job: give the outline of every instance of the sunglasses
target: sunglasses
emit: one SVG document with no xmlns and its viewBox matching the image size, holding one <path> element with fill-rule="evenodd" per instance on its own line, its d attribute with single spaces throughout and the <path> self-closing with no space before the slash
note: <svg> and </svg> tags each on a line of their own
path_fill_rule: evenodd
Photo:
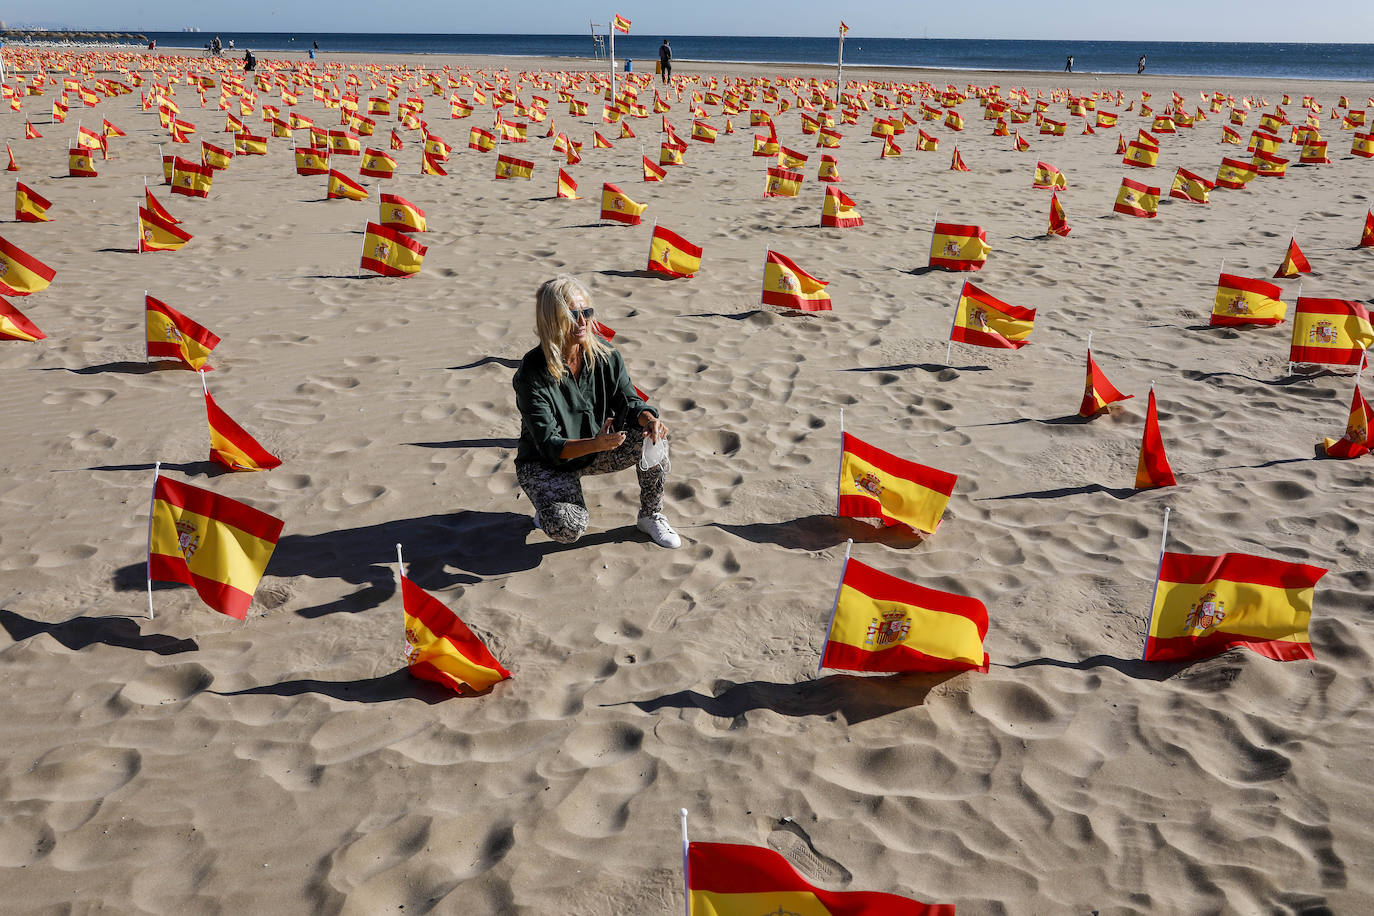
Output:
<svg viewBox="0 0 1374 916">
<path fill-rule="evenodd" d="M 588 307 L 583 309 L 569 309 L 569 314 L 574 323 L 579 322 L 584 319 L 591 319 L 594 314 L 594 308 Z"/>
</svg>

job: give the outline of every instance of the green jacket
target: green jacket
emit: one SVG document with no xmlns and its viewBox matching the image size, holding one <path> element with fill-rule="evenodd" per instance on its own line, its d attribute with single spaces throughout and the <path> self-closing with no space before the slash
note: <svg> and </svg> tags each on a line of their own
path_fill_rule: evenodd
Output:
<svg viewBox="0 0 1374 916">
<path fill-rule="evenodd" d="M 565 372 L 561 381 L 555 382 L 548 369 L 542 349 L 537 347 L 526 353 L 512 380 L 521 419 L 521 431 L 515 463 L 537 462 L 558 470 L 577 470 L 590 465 L 596 454 L 565 460 L 558 457 L 568 440 L 588 438 L 597 435 L 606 417 L 614 418 L 616 429 L 636 435 L 639 413 L 647 409 L 657 417 L 657 411 L 646 405 L 629 380 L 621 354 L 609 344 L 608 358 L 599 360 L 594 367 L 584 367 L 579 377 L 573 378 L 570 372 Z"/>
</svg>

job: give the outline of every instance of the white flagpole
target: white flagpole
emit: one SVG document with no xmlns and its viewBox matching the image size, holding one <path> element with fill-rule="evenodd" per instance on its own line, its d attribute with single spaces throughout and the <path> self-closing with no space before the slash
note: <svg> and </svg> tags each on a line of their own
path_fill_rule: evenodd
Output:
<svg viewBox="0 0 1374 916">
<path fill-rule="evenodd" d="M 1162 570 L 1163 559 L 1167 543 L 1168 525 L 1171 509 L 1166 506 L 1164 517 L 1159 560 L 1156 574 L 1155 587 L 1152 593 L 1151 609 L 1147 622 L 1147 629 L 1145 639 L 1145 646 L 1142 650 L 1142 660 L 1144 660 L 1148 645 L 1150 624 L 1153 620 L 1153 610 L 1159 587 L 1159 577 Z M 1151 388 L 1153 391 L 1153 381 Z"/>
<path fill-rule="evenodd" d="M 836 97 L 835 99 L 837 107 L 840 105 L 840 100 L 843 89 L 842 64 L 843 56 L 844 31 L 841 27 L 839 34 L 837 65 L 837 80 Z"/>
<path fill-rule="evenodd" d="M 1088 354 L 1091 359 L 1091 346 L 1092 342 L 1093 332 L 1090 331 L 1088 335 L 1087 344 Z"/>
<path fill-rule="evenodd" d="M 958 323 L 959 309 L 965 283 L 963 278 L 959 277 L 958 297 L 956 300 L 956 308 L 952 319 L 951 326 L 947 342 L 947 351 L 945 363 L 947 367 L 951 366 L 952 344 L 953 343 L 952 336 Z"/>
<path fill-rule="evenodd" d="M 686 808 L 680 809 L 683 861 L 685 901 L 685 916 L 691 916 L 691 895 L 689 853 L 689 845 L 687 825 L 688 813 Z"/>
<path fill-rule="evenodd" d="M 148 548 L 146 564 L 146 571 L 148 603 L 148 615 L 150 620 L 154 618 L 153 601 L 151 583 L 151 540 L 153 528 L 153 515 L 155 510 L 156 494 L 156 485 L 160 472 L 160 461 L 155 463 L 154 485 L 150 505 L 148 529 Z"/>
<path fill-rule="evenodd" d="M 839 468 L 837 470 L 837 498 L 836 517 L 839 517 L 839 505 L 840 487 L 842 484 L 843 466 L 844 446 L 844 410 L 841 406 L 839 410 L 840 454 Z"/>
<path fill-rule="evenodd" d="M 404 576 L 404 569 L 402 553 L 402 545 L 399 543 L 396 544 L 397 558 L 397 569 L 398 583 Z"/>
<path fill-rule="evenodd" d="M 844 576 L 850 556 L 853 540 L 849 538 L 846 542 L 846 551 L 840 579 L 836 590 L 835 599 L 826 629 L 826 636 L 821 651 L 817 669 L 817 677 L 823 668 L 825 653 L 829 642 L 829 638 L 837 612 L 839 595 L 843 586 Z"/>
<path fill-rule="evenodd" d="M 614 35 L 616 30 L 614 26 L 615 21 L 613 13 L 608 29 L 610 57 L 610 80 L 611 100 L 614 104 L 616 93 L 616 61 L 614 49 Z"/>
</svg>

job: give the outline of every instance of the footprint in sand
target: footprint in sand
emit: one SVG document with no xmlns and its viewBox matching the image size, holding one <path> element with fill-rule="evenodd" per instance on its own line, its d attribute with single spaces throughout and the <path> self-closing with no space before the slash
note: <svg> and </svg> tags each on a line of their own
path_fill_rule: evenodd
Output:
<svg viewBox="0 0 1374 916">
<path fill-rule="evenodd" d="M 853 875 L 838 862 L 820 853 L 815 847 L 806 831 L 789 817 L 784 817 L 775 824 L 766 841 L 768 846 L 782 855 L 808 880 L 833 887 L 847 885 Z"/>
</svg>

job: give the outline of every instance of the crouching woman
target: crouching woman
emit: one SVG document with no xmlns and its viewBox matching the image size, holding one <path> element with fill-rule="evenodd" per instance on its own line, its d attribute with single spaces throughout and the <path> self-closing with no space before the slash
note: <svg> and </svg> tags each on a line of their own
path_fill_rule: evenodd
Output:
<svg viewBox="0 0 1374 916">
<path fill-rule="evenodd" d="M 522 423 L 516 462 L 517 481 L 535 508 L 535 524 L 556 542 L 573 543 L 585 533 L 589 520 L 580 478 L 635 467 L 641 494 L 637 526 L 662 548 L 678 548 L 682 542 L 662 513 L 666 460 L 643 470 L 640 459 L 646 444 L 660 442 L 669 432 L 654 408 L 647 406 L 630 382 L 620 352 L 596 332 L 590 293 L 579 281 L 567 274 L 545 282 L 536 293 L 535 324 L 539 345 L 526 354 L 512 379 Z"/>
</svg>

